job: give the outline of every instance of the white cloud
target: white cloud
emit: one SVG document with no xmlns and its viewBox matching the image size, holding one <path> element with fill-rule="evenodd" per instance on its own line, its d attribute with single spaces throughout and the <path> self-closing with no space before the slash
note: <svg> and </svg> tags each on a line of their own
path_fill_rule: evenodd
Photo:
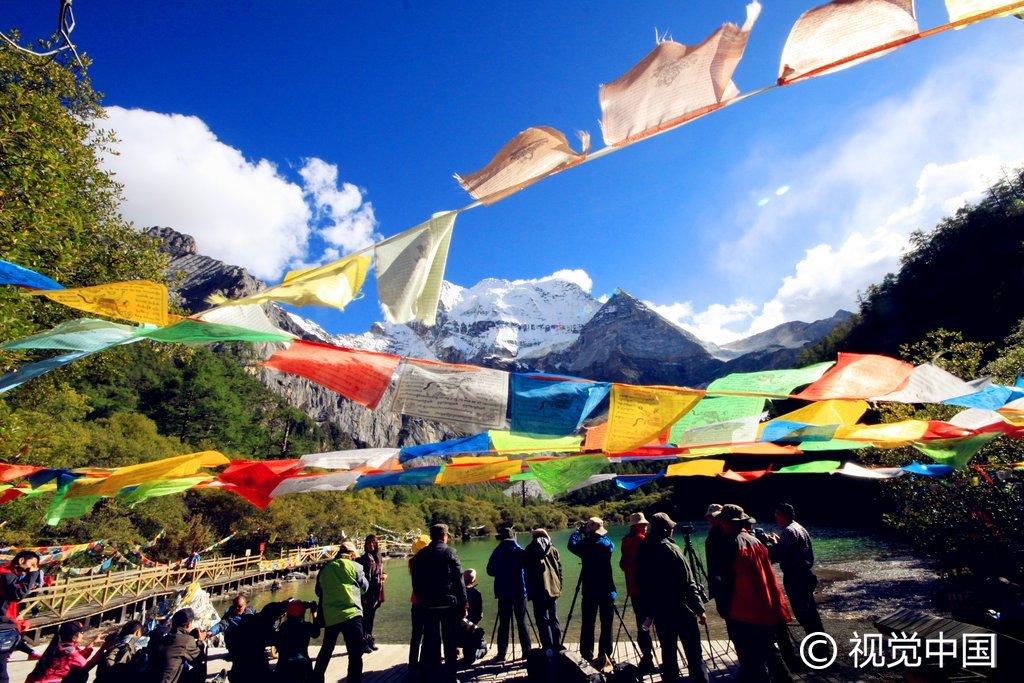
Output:
<svg viewBox="0 0 1024 683">
<path fill-rule="evenodd" d="M 368 246 L 382 237 L 376 233 L 377 222 L 372 204 L 365 201 L 363 191 L 354 184 L 346 182 L 338 184 L 338 167 L 315 157 L 307 160 L 299 172 L 304 181 L 304 190 L 312 201 L 319 215 L 326 223 L 317 230 L 326 242 L 348 252 Z"/>
<path fill-rule="evenodd" d="M 593 282 L 591 277 L 584 269 L 561 269 L 551 274 L 538 278 L 513 280 L 512 284 L 527 284 L 555 280 L 561 280 L 575 284 L 581 288 L 585 293 L 590 293 L 593 286 Z"/>
<path fill-rule="evenodd" d="M 306 161 L 300 172 L 304 185 L 290 181 L 270 160 L 248 160 L 241 151 L 220 141 L 200 117 L 108 106 L 108 123 L 119 139 L 117 153 L 102 160 L 124 186 L 123 214 L 140 228 L 154 225 L 169 226 L 194 237 L 202 253 L 245 268 L 257 276 L 274 282 L 289 267 L 322 260 L 330 254 L 363 246 L 372 240 L 376 224 L 372 205 L 364 201 L 363 192 L 349 183 L 338 184 L 338 167 L 315 158 Z M 334 250 L 315 257 L 308 254 L 314 229 Z"/>
</svg>

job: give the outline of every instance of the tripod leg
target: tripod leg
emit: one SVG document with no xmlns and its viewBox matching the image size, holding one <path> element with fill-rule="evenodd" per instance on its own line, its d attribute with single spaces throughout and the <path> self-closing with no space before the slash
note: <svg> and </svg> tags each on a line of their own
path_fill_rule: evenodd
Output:
<svg viewBox="0 0 1024 683">
<path fill-rule="evenodd" d="M 492 628 L 492 632 L 490 640 L 488 647 L 495 646 L 495 638 L 500 617 L 500 615 L 496 613 L 494 624 Z"/>
<path fill-rule="evenodd" d="M 531 606 L 527 605 L 524 610 L 526 618 L 535 641 L 539 644 L 541 639 L 540 640 L 539 632 L 537 628 L 534 620 L 530 612 L 530 607 Z"/>
<path fill-rule="evenodd" d="M 620 628 L 624 629 L 629 640 L 638 659 L 642 656 L 637 645 L 624 621 L 622 614 L 619 610 L 617 604 L 616 606 L 613 601 L 612 605 L 613 609 L 619 620 Z M 617 645 L 617 639 L 616 641 L 616 647 Z"/>
<path fill-rule="evenodd" d="M 621 618 L 619 627 L 616 633 L 615 640 L 616 644 L 617 644 L 621 635 L 622 627 Z M 622 610 L 624 612 L 626 612 L 630 601 L 630 597 L 627 593 Z"/>
<path fill-rule="evenodd" d="M 571 621 L 576 603 L 581 590 L 582 578 L 582 574 L 577 583 L 563 630 L 561 640 L 559 645 L 563 646 L 568 633 L 569 626 Z"/>
</svg>

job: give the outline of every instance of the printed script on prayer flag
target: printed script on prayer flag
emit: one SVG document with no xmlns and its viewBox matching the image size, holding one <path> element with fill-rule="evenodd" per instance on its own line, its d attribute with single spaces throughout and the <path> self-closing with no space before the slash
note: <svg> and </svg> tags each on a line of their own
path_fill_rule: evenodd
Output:
<svg viewBox="0 0 1024 683">
<path fill-rule="evenodd" d="M 865 354 L 839 353 L 837 363 L 820 378 L 797 395 L 798 398 L 811 401 L 829 399 L 853 399 L 868 398 L 897 391 L 906 386 L 914 369 L 912 364 L 884 356 Z"/>
<path fill-rule="evenodd" d="M 162 326 L 168 325 L 168 291 L 165 285 L 145 280 L 118 282 L 82 288 L 54 290 L 38 290 L 27 293 L 33 295 L 40 295 L 72 308 L 109 317 Z"/>
<path fill-rule="evenodd" d="M 677 421 L 702 398 L 704 392 L 673 387 L 653 387 L 619 384 L 612 385 L 608 427 L 604 450 L 608 453 L 624 452 L 646 444 Z"/>
<path fill-rule="evenodd" d="M 816 75 L 838 71 L 867 60 L 882 56 L 891 50 L 875 50 L 880 46 L 914 35 L 919 31 L 914 13 L 913 0 L 836 0 L 809 10 L 801 15 L 791 30 L 782 53 L 779 76 L 779 84 L 792 82 L 812 72 Z M 867 53 L 856 59 L 848 59 L 862 53 Z"/>
<path fill-rule="evenodd" d="M 482 427 L 499 428 L 505 427 L 508 393 L 508 372 L 468 366 L 449 366 L 434 364 L 419 364 L 413 360 L 402 365 L 392 407 L 396 412 L 463 428 L 472 432 Z"/>
<path fill-rule="evenodd" d="M 762 8 L 756 1 L 747 6 L 747 19 L 742 29 L 728 22 L 697 46 L 689 46 L 667 40 L 660 43 L 642 60 L 619 79 L 600 88 L 599 99 L 602 111 L 601 128 L 606 145 L 621 144 L 646 133 L 660 132 L 704 113 L 736 96 L 739 92 L 731 79 L 745 49 L 750 32 Z"/>
<path fill-rule="evenodd" d="M 511 430 L 517 433 L 559 435 L 569 435 L 578 431 L 582 423 L 607 395 L 610 389 L 610 384 L 516 373 L 511 376 L 510 400 Z"/>
<path fill-rule="evenodd" d="M 347 398 L 368 408 L 375 409 L 401 359 L 397 356 L 344 348 L 296 339 L 287 349 L 276 352 L 263 364 L 267 367 L 301 376 L 336 392 Z"/>
<path fill-rule="evenodd" d="M 455 176 L 460 185 L 474 198 L 488 205 L 498 201 L 530 185 L 555 171 L 571 166 L 585 158 L 589 147 L 589 134 L 581 133 L 582 150 L 579 154 L 572 150 L 564 134 L 554 128 L 541 126 L 529 128 L 519 133 L 501 149 L 483 169 L 464 176 Z"/>
<path fill-rule="evenodd" d="M 975 387 L 937 366 L 930 364 L 924 364 L 914 368 L 909 377 L 907 384 L 902 389 L 879 396 L 873 397 L 873 400 L 879 400 L 908 403 L 937 403 L 969 394 L 976 391 Z"/>
<path fill-rule="evenodd" d="M 387 320 L 392 323 L 404 323 L 417 320 L 430 327 L 436 322 L 436 313 L 456 212 L 440 212 L 416 228 L 375 246 L 377 290 Z"/>
<path fill-rule="evenodd" d="M 96 352 L 127 341 L 138 332 L 139 328 L 110 321 L 91 318 L 81 318 L 67 321 L 56 326 L 52 329 L 5 343 L 0 349 L 52 349 L 56 350 Z"/>
<path fill-rule="evenodd" d="M 274 325 L 267 315 L 262 304 L 243 304 L 241 305 L 222 306 L 205 311 L 194 316 L 196 319 L 208 322 L 234 326 L 256 331 L 283 334 L 294 338 L 296 336 L 284 331 Z"/>
</svg>

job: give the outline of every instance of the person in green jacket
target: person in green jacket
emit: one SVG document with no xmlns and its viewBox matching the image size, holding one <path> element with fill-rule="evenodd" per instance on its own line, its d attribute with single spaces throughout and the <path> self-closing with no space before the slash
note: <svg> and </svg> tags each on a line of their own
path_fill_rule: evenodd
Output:
<svg viewBox="0 0 1024 683">
<path fill-rule="evenodd" d="M 357 550 L 351 542 L 345 542 L 341 546 L 338 556 L 323 567 L 318 573 L 315 590 L 319 601 L 318 615 L 324 629 L 323 641 L 314 668 L 314 680 L 322 682 L 339 635 L 343 637 L 346 645 L 348 661 L 347 683 L 360 683 L 362 676 L 362 660 L 365 642 L 362 620 L 362 595 L 368 590 L 369 586 L 361 565 L 356 562 Z"/>
</svg>

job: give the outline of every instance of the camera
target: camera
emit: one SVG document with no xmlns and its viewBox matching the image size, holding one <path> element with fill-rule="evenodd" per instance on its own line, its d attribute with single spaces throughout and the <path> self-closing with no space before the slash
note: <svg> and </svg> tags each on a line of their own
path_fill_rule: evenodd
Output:
<svg viewBox="0 0 1024 683">
<path fill-rule="evenodd" d="M 772 542 L 767 533 L 764 529 L 759 527 L 755 527 L 752 531 L 754 535 L 757 539 L 763 543 L 767 544 Z"/>
<path fill-rule="evenodd" d="M 695 528 L 693 524 L 686 523 L 684 524 L 678 524 L 675 530 L 682 534 L 687 535 L 693 534 L 695 532 Z"/>
</svg>

